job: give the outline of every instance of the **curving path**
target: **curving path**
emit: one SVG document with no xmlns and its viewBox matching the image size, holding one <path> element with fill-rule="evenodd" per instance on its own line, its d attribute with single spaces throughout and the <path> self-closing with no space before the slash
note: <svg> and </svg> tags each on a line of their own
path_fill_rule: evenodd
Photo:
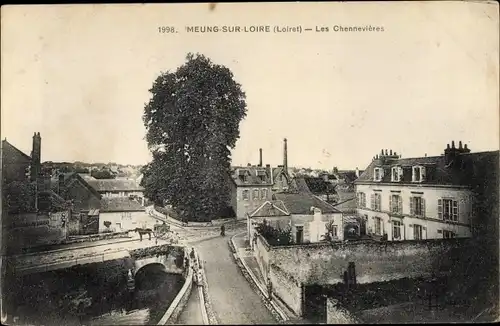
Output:
<svg viewBox="0 0 500 326">
<path fill-rule="evenodd" d="M 227 232 L 225 237 L 218 237 L 193 244 L 197 249 L 203 259 L 211 303 L 220 324 L 278 324 L 269 310 L 267 309 L 259 295 L 254 291 L 236 264 L 228 245 L 228 241 L 232 235 L 240 231 L 234 229 Z"/>
</svg>

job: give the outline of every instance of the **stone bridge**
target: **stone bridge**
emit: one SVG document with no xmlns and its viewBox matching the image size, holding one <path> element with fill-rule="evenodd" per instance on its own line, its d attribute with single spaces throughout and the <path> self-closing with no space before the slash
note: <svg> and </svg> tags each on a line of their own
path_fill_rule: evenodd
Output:
<svg viewBox="0 0 500 326">
<path fill-rule="evenodd" d="M 168 245 L 169 246 L 163 246 L 153 247 L 131 251 L 130 254 L 130 258 L 133 262 L 134 267 L 132 272 L 134 277 L 142 268 L 152 264 L 160 265 L 167 272 L 173 274 L 182 274 L 184 271 L 184 258 L 186 254 L 184 248 L 185 247 Z"/>
<path fill-rule="evenodd" d="M 148 265 L 155 264 L 162 267 L 167 273 L 180 274 L 184 271 L 184 258 L 186 251 L 184 247 L 169 244 L 145 247 L 140 247 L 136 249 L 130 243 L 126 245 L 133 249 L 121 247 L 120 244 L 116 244 L 105 246 L 57 250 L 31 254 L 25 254 L 13 256 L 7 256 L 5 261 L 7 266 L 11 270 L 18 276 L 68 268 L 79 265 L 85 265 L 120 259 L 124 259 L 128 261 L 127 266 L 134 277 L 138 271 Z"/>
</svg>

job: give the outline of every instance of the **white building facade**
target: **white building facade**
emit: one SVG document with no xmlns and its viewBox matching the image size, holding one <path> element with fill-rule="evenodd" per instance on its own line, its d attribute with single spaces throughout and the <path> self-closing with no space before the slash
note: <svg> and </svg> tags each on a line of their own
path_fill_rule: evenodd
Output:
<svg viewBox="0 0 500 326">
<path fill-rule="evenodd" d="M 461 141 L 459 148 L 455 148 L 454 143 L 445 150 L 445 155 L 440 156 L 402 159 L 395 153 L 384 151 L 375 157 L 369 166 L 355 183 L 356 187 L 357 214 L 366 221 L 367 234 L 377 236 L 386 236 L 388 241 L 418 240 L 463 237 L 472 237 L 474 222 L 473 206 L 475 199 L 474 193 L 467 183 L 467 169 L 471 168 L 470 164 L 466 166 L 473 154 L 469 154 L 468 147 L 462 148 Z"/>
</svg>

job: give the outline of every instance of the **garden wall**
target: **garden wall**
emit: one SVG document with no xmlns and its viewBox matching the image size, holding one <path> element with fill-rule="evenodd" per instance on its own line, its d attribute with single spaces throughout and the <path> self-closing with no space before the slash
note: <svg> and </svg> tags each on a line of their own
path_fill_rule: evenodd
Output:
<svg viewBox="0 0 500 326">
<path fill-rule="evenodd" d="M 269 275 L 271 282 L 273 286 L 273 293 L 277 296 L 296 314 L 300 316 L 302 313 L 302 288 L 301 283 L 297 280 L 289 273 L 283 270 L 279 267 L 271 263 Z"/>
<path fill-rule="evenodd" d="M 273 263 L 292 274 L 296 279 L 306 284 L 333 284 L 343 282 L 342 276 L 349 263 L 354 261 L 358 283 L 367 283 L 387 281 L 407 277 L 412 278 L 430 276 L 433 272 L 437 275 L 453 270 L 453 266 L 465 258 L 461 254 L 464 249 L 470 245 L 470 239 L 437 239 L 433 240 L 390 242 L 362 241 L 343 243 L 298 245 L 278 247 L 270 247 L 267 251 L 265 245 L 261 245 L 257 242 L 257 256 L 262 257 L 259 262 L 268 264 Z"/>
</svg>

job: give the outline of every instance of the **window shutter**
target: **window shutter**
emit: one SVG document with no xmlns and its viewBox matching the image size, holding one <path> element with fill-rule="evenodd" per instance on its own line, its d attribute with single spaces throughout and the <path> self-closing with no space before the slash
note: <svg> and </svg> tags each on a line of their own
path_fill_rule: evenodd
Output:
<svg viewBox="0 0 500 326">
<path fill-rule="evenodd" d="M 443 214 L 442 199 L 438 199 L 438 217 L 439 219 L 443 219 Z"/>
<path fill-rule="evenodd" d="M 398 198 L 398 212 L 401 213 L 402 213 L 402 197 L 400 196 L 396 197 Z"/>
<path fill-rule="evenodd" d="M 391 194 L 389 197 L 389 211 L 392 212 L 393 212 L 393 197 Z"/>
<path fill-rule="evenodd" d="M 454 200 L 453 202 L 453 206 L 452 217 L 453 221 L 458 221 L 458 201 Z"/>
<path fill-rule="evenodd" d="M 410 215 L 414 215 L 414 197 L 410 197 Z"/>
<path fill-rule="evenodd" d="M 398 167 L 398 181 L 401 181 L 403 177 L 403 169 L 402 167 Z"/>
<path fill-rule="evenodd" d="M 426 169 L 423 165 L 420 169 L 421 174 L 420 179 L 420 181 L 425 181 L 426 175 Z"/>
<path fill-rule="evenodd" d="M 371 208 L 374 209 L 375 209 L 375 194 L 371 194 Z"/>
<path fill-rule="evenodd" d="M 422 217 L 425 217 L 426 216 L 425 209 L 425 200 L 422 196 L 421 201 L 421 213 Z"/>
<path fill-rule="evenodd" d="M 416 181 L 415 180 L 415 169 L 416 171 L 415 167 L 412 167 L 412 182 Z"/>
<path fill-rule="evenodd" d="M 380 168 L 380 179 L 381 181 L 384 177 L 384 169 L 382 168 Z"/>
</svg>

